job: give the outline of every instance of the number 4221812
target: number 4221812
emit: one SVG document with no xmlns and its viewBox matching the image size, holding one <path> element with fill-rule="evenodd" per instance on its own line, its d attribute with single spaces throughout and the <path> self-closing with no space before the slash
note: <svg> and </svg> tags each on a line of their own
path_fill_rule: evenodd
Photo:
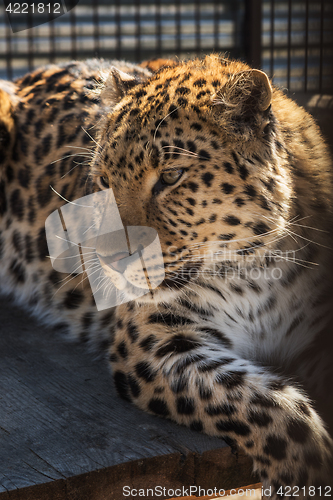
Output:
<svg viewBox="0 0 333 500">
<path fill-rule="evenodd" d="M 6 12 L 13 14 L 36 13 L 61 14 L 61 3 L 56 3 L 52 4 L 50 3 L 46 4 L 42 3 L 21 3 L 23 4 L 17 3 L 10 3 L 6 8 Z"/>
</svg>

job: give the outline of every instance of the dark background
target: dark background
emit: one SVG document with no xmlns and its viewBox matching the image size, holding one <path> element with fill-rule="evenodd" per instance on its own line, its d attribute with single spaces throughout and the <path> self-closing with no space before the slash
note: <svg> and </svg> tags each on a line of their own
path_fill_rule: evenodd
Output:
<svg viewBox="0 0 333 500">
<path fill-rule="evenodd" d="M 212 52 L 227 53 L 233 57 L 240 58 L 267 72 L 276 84 L 291 91 L 316 91 L 322 93 L 333 93 L 333 72 L 332 68 L 333 52 L 333 4 L 332 0 L 161 0 L 79 0 L 78 5 L 62 16 L 30 29 L 25 29 L 27 20 L 18 14 L 15 23 L 22 31 L 13 33 L 5 12 L 4 2 L 0 3 L 0 77 L 12 79 L 37 67 L 48 63 L 95 57 L 136 61 L 162 56 L 192 57 Z"/>
</svg>

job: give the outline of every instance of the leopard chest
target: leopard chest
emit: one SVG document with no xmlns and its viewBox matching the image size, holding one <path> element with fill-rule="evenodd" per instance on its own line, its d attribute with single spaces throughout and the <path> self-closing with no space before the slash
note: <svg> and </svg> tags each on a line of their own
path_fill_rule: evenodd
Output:
<svg viewBox="0 0 333 500">
<path fill-rule="evenodd" d="M 327 306 L 324 302 L 318 305 L 318 297 L 323 293 L 324 285 L 320 280 L 318 273 L 301 273 L 293 275 L 289 272 L 289 284 L 287 269 L 279 268 L 282 272 L 264 269 L 256 271 L 256 279 L 250 276 L 235 276 L 231 279 L 222 279 L 200 285 L 197 302 L 201 308 L 207 307 L 212 312 L 204 321 L 219 330 L 230 342 L 231 349 L 238 355 L 244 358 L 253 359 L 265 364 L 274 364 L 280 366 L 287 365 L 306 348 L 312 342 L 316 335 L 324 326 L 327 315 Z"/>
</svg>

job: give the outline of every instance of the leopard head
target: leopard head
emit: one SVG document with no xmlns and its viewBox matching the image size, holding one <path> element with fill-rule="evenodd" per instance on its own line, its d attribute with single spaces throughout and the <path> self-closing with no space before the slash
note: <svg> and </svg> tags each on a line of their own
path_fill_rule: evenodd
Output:
<svg viewBox="0 0 333 500">
<path fill-rule="evenodd" d="M 267 248 L 274 247 L 283 234 L 289 211 L 292 188 L 287 166 L 287 157 L 279 124 L 274 112 L 274 93 L 268 78 L 262 71 L 251 69 L 242 63 L 214 56 L 164 67 L 146 81 L 141 82 L 112 68 L 101 94 L 101 100 L 108 109 L 100 126 L 98 144 L 91 167 L 91 174 L 96 187 L 101 190 L 112 188 L 124 227 L 152 228 L 158 234 L 164 262 L 165 278 L 152 294 L 177 288 L 195 277 L 215 259 L 223 263 L 231 258 L 236 261 L 250 254 L 260 258 Z M 135 276 L 142 265 L 138 256 L 125 271 L 121 270 L 122 244 L 114 250 L 121 262 L 109 272 L 120 288 L 124 285 L 123 278 L 133 285 L 140 285 Z M 103 261 L 110 257 L 109 245 L 104 243 L 97 251 Z M 141 244 L 138 236 L 136 247 L 134 253 Z"/>
</svg>

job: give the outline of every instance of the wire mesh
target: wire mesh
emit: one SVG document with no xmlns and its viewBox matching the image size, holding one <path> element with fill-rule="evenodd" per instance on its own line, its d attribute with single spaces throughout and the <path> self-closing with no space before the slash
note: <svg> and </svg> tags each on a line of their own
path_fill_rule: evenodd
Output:
<svg viewBox="0 0 333 500">
<path fill-rule="evenodd" d="M 281 87 L 290 91 L 317 91 L 321 93 L 333 93 L 333 0 L 263 0 L 262 47 L 262 67 L 273 78 L 273 82 Z"/>
<path fill-rule="evenodd" d="M 52 20 L 45 13 L 45 23 L 13 34 L 6 18 L 4 5 L 0 3 L 0 78 L 15 78 L 34 68 L 50 63 L 95 57 L 136 61 L 157 57 L 190 57 L 214 51 L 245 59 L 256 67 L 262 67 L 273 79 L 274 83 L 291 91 L 310 91 L 333 92 L 333 0 L 127 0 L 79 0 L 77 6 L 65 14 Z"/>
<path fill-rule="evenodd" d="M 243 56 L 241 33 L 243 26 L 244 0 L 160 0 L 95 0 L 91 3 L 87 0 L 80 0 L 76 7 L 60 17 L 30 29 L 12 33 L 7 21 L 4 7 L 0 4 L 0 78 L 11 78 L 21 75 L 33 68 L 52 62 L 60 62 L 72 59 L 83 59 L 93 57 L 113 58 L 137 61 L 153 57 L 168 56 L 190 57 L 214 51 L 221 52 L 228 52 L 235 57 Z"/>
</svg>

